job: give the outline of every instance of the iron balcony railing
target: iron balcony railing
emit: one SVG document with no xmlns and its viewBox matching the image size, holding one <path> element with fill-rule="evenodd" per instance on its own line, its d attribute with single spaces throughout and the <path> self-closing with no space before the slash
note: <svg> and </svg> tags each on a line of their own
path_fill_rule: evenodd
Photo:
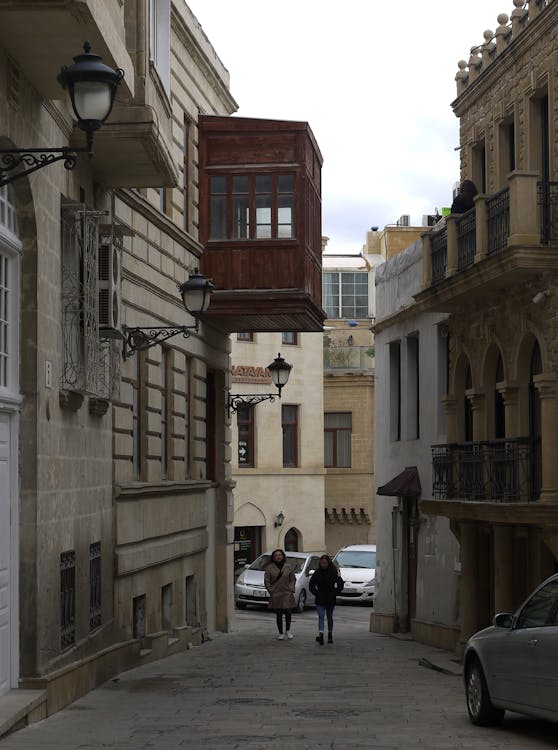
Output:
<svg viewBox="0 0 558 750">
<path fill-rule="evenodd" d="M 522 437 L 497 440 L 432 446 L 433 478 L 433 494 L 435 499 L 449 499 L 503 503 L 536 501 L 539 497 L 541 485 L 541 458 L 540 441 Z"/>
<path fill-rule="evenodd" d="M 457 226 L 458 244 L 458 270 L 462 271 L 472 266 L 474 263 L 476 248 L 476 209 L 473 207 L 458 218 L 456 222 Z"/>
<path fill-rule="evenodd" d="M 541 229 L 541 244 L 547 245 L 558 241 L 558 182 L 539 182 L 537 187 L 538 189 L 538 203 L 540 211 Z"/>
<path fill-rule="evenodd" d="M 348 346 L 326 345 L 324 348 L 324 369 L 329 370 L 374 370 L 374 347 L 370 346 Z"/>
<path fill-rule="evenodd" d="M 432 283 L 438 282 L 445 278 L 447 267 L 447 227 L 444 225 L 440 230 L 432 232 L 430 240 L 431 246 L 431 257 L 432 279 Z"/>
<path fill-rule="evenodd" d="M 509 188 L 506 187 L 498 192 L 486 198 L 486 203 L 488 223 L 488 255 L 496 254 L 506 248 L 509 234 L 509 226 L 510 222 L 509 213 Z"/>
</svg>

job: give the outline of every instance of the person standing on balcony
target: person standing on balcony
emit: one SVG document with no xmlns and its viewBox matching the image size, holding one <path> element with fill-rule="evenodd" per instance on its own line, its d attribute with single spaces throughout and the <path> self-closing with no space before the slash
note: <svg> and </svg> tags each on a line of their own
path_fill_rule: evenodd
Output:
<svg viewBox="0 0 558 750">
<path fill-rule="evenodd" d="M 461 214 L 466 212 L 474 207 L 474 198 L 479 193 L 473 181 L 469 180 L 464 180 L 461 184 L 460 189 L 451 206 L 451 214 Z"/>
<path fill-rule="evenodd" d="M 296 579 L 293 569 L 287 564 L 285 552 L 281 549 L 275 549 L 272 554 L 270 563 L 266 567 L 264 579 L 264 585 L 270 595 L 268 607 L 275 612 L 278 631 L 277 640 L 291 640 L 293 636 L 290 631 L 291 625 L 292 610 L 295 605 L 294 595 Z M 283 616 L 285 621 L 285 634 L 283 630 Z"/>
<path fill-rule="evenodd" d="M 333 613 L 336 601 L 336 597 L 343 590 L 344 584 L 337 567 L 326 553 L 320 557 L 318 567 L 312 576 L 309 583 L 309 589 L 315 596 L 315 601 L 318 614 L 318 626 L 319 632 L 316 640 L 320 645 L 324 645 L 324 624 L 325 618 L 327 615 L 328 633 L 328 643 L 333 643 Z"/>
</svg>

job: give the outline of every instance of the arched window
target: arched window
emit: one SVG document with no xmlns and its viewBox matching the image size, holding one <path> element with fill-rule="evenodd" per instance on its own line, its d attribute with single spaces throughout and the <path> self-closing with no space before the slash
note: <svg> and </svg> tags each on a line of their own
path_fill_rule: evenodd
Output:
<svg viewBox="0 0 558 750">
<path fill-rule="evenodd" d="M 284 541 L 284 547 L 286 552 L 299 552 L 300 535 L 298 531 L 294 528 L 290 528 L 286 533 Z"/>
<path fill-rule="evenodd" d="M 531 500 L 537 500 L 540 495 L 542 480 L 542 457 L 541 444 L 542 440 L 541 409 L 540 395 L 534 381 L 535 376 L 542 373 L 542 360 L 540 346 L 536 340 L 532 350 L 530 365 L 529 392 L 529 429 L 530 461 L 531 467 L 530 478 Z"/>
<path fill-rule="evenodd" d="M 503 395 L 496 386 L 504 381 L 504 370 L 502 357 L 499 353 L 496 367 L 494 401 L 494 437 L 497 439 L 502 439 L 506 437 L 505 418 L 505 407 Z"/>
</svg>

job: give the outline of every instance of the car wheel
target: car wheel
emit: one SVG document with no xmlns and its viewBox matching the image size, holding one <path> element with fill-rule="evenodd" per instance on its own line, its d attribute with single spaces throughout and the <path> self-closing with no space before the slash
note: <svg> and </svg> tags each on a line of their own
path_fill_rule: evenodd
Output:
<svg viewBox="0 0 558 750">
<path fill-rule="evenodd" d="M 505 711 L 504 709 L 497 708 L 492 704 L 485 677 L 480 662 L 475 658 L 468 663 L 465 682 L 467 707 L 470 719 L 473 724 L 479 726 L 493 726 L 501 723 L 504 717 Z"/>
<path fill-rule="evenodd" d="M 246 609 L 247 606 L 246 603 L 237 601 L 236 603 L 236 607 L 239 609 Z"/>
<path fill-rule="evenodd" d="M 305 590 L 302 590 L 299 596 L 296 608 L 297 613 L 301 613 L 304 611 L 306 604 L 306 594 Z"/>
</svg>

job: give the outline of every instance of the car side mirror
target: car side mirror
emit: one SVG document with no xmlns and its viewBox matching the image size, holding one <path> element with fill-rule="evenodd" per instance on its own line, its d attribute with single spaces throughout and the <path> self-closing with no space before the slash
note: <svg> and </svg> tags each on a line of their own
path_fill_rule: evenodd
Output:
<svg viewBox="0 0 558 750">
<path fill-rule="evenodd" d="M 312 569 L 307 571 L 307 576 L 309 576 L 313 575 L 315 571 Z"/>
<path fill-rule="evenodd" d="M 500 628 L 511 629 L 513 625 L 513 615 L 506 613 L 500 613 L 496 614 L 493 620 L 493 626 Z"/>
<path fill-rule="evenodd" d="M 249 563 L 245 563 L 244 566 L 245 569 L 249 568 L 250 563 L 249 565 Z"/>
</svg>

